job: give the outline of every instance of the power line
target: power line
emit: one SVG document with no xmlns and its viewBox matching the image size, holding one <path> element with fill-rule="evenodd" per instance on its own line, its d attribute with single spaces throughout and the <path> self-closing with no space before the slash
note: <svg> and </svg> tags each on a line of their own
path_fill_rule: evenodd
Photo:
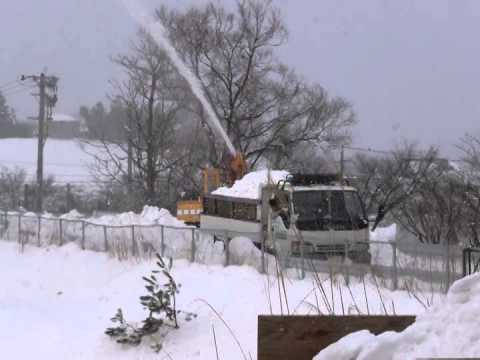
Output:
<svg viewBox="0 0 480 360">
<path fill-rule="evenodd" d="M 63 167 L 88 168 L 88 165 L 77 165 L 69 163 L 45 163 L 45 166 L 56 166 Z M 35 165 L 36 163 L 37 162 L 31 161 L 23 161 L 5 160 L 0 160 L 0 163 L 18 164 Z"/>
<path fill-rule="evenodd" d="M 33 88 L 24 86 L 23 87 L 19 87 L 8 92 L 3 92 L 4 96 L 6 97 L 10 97 L 14 95 L 15 95 L 33 90 Z"/>
<path fill-rule="evenodd" d="M 0 86 L 0 90 L 3 91 L 5 89 L 7 89 L 13 86 L 17 86 L 18 85 L 20 81 L 18 79 L 7 82 L 1 85 Z"/>
<path fill-rule="evenodd" d="M 347 146 L 343 146 L 345 149 L 357 151 L 366 152 L 376 153 L 383 154 L 394 154 L 394 152 L 392 151 L 379 150 L 370 148 L 366 148 Z"/>
<path fill-rule="evenodd" d="M 345 150 L 346 149 L 357 151 L 364 152 L 376 153 L 386 155 L 395 155 L 399 153 L 394 151 L 381 150 L 370 148 L 355 147 L 349 146 L 343 146 Z M 465 162 L 465 160 L 461 159 L 451 159 L 443 157 L 440 157 L 437 159 L 452 162 Z M 408 158 L 411 160 L 422 160 L 422 158 Z"/>
<path fill-rule="evenodd" d="M 14 84 L 4 88 L 0 89 L 3 94 L 5 95 L 9 93 L 17 90 L 23 87 L 18 83 L 16 83 Z"/>
</svg>

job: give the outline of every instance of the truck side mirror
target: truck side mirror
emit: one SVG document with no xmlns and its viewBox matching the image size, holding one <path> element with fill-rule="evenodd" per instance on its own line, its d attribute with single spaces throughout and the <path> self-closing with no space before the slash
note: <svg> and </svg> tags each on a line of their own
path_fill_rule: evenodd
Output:
<svg viewBox="0 0 480 360">
<path fill-rule="evenodd" d="M 385 210 L 383 205 L 380 205 L 378 209 L 374 224 L 371 230 L 371 231 L 375 231 L 375 230 L 380 222 L 382 221 L 385 216 Z"/>
</svg>

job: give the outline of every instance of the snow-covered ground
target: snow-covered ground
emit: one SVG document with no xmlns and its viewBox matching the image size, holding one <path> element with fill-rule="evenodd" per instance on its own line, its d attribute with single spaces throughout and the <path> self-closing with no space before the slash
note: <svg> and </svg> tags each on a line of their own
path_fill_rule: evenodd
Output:
<svg viewBox="0 0 480 360">
<path fill-rule="evenodd" d="M 160 354 L 156 354 L 147 346 L 125 348 L 113 342 L 103 333 L 118 307 L 122 308 L 126 317 L 134 321 L 141 320 L 144 313 L 137 298 L 144 293 L 141 277 L 149 274 L 154 267 L 154 261 L 118 261 L 105 253 L 82 251 L 74 242 L 58 247 L 39 248 L 27 246 L 21 254 L 19 244 L 0 241 L 0 250 L 0 346 L 2 358 L 15 359 L 186 359 L 215 359 L 212 330 L 214 326 L 221 359 L 243 359 L 242 353 L 223 323 L 203 301 L 212 305 L 233 330 L 245 352 L 256 358 L 257 318 L 259 314 L 287 313 L 285 300 L 280 308 L 278 281 L 276 277 L 259 274 L 255 269 L 245 266 L 221 266 L 193 264 L 183 260 L 174 261 L 173 276 L 182 285 L 177 308 L 197 313 L 199 317 L 189 322 L 181 321 L 180 329 L 171 331 L 165 339 L 164 348 Z M 300 314 L 320 312 L 328 313 L 327 306 L 334 307 L 335 313 L 368 313 L 362 283 L 351 283 L 349 291 L 341 277 L 331 282 L 325 274 L 320 276 L 329 299 L 328 304 L 321 300 L 320 292 L 313 278 L 309 276 L 304 280 L 296 280 L 296 274 L 287 274 L 285 282 L 289 312 Z M 406 314 L 417 314 L 423 311 L 422 305 L 405 291 L 393 292 L 380 288 L 381 298 L 373 282 L 367 280 L 367 292 L 370 313 L 384 314 L 382 300 L 389 313 Z"/>
<path fill-rule="evenodd" d="M 351 334 L 325 349 L 317 356 L 314 360 L 326 360 L 334 359 L 339 360 L 398 359 L 479 357 L 480 353 L 480 328 L 478 324 L 478 314 L 480 310 L 480 274 L 475 274 L 456 282 L 450 289 L 446 299 L 418 317 L 415 323 L 400 333 L 388 332 L 375 336 L 365 330 Z"/>
</svg>

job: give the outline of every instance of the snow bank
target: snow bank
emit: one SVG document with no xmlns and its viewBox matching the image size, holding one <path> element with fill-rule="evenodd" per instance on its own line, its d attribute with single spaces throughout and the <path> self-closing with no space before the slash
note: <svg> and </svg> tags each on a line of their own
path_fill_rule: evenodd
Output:
<svg viewBox="0 0 480 360">
<path fill-rule="evenodd" d="M 246 265 L 254 268 L 260 272 L 262 269 L 262 257 L 261 252 L 253 243 L 249 238 L 243 237 L 236 237 L 231 240 L 229 249 L 230 251 L 230 265 Z M 269 273 L 274 274 L 275 264 L 275 258 L 269 254 L 265 254 L 265 267 Z"/>
<path fill-rule="evenodd" d="M 417 317 L 417 321 L 401 333 L 387 332 L 377 336 L 365 331 L 356 332 L 345 337 L 336 343 L 328 347 L 315 357 L 315 360 L 324 360 L 334 358 L 338 360 L 363 359 L 406 359 L 440 357 L 471 357 L 480 355 L 480 329 L 477 315 L 480 311 L 480 274 L 475 274 L 454 283 L 449 292 L 445 301 L 439 304 L 424 314 Z"/>
<path fill-rule="evenodd" d="M 140 225 L 138 226 L 147 225 L 161 225 L 173 227 L 180 227 L 185 228 L 187 227 L 184 222 L 179 220 L 175 217 L 166 209 L 150 206 L 145 206 L 140 214 L 129 212 L 111 215 L 105 215 L 98 218 L 84 219 L 90 223 L 100 225 L 121 226 Z"/>
<path fill-rule="evenodd" d="M 40 246 L 60 245 L 70 242 L 74 242 L 87 249 L 97 251 L 108 251 L 115 256 L 125 258 L 129 256 L 149 256 L 156 252 L 161 252 L 163 247 L 164 255 L 175 258 L 191 258 L 193 241 L 204 250 L 204 253 L 198 253 L 200 261 L 202 256 L 207 256 L 207 247 L 201 244 L 208 239 L 199 236 L 196 240 L 191 232 L 193 228 L 176 219 L 168 210 L 145 206 L 140 214 L 130 212 L 93 218 L 88 218 L 74 210 L 57 218 L 49 214 L 43 214 L 40 220 L 35 213 L 27 213 L 20 215 L 13 215 L 8 217 L 8 228 L 1 234 L 4 239 Z M 19 239 L 19 229 L 21 237 Z"/>
<path fill-rule="evenodd" d="M 211 194 L 252 199 L 260 199 L 260 188 L 262 184 L 267 184 L 268 180 L 268 170 L 258 170 L 260 171 L 251 172 L 247 174 L 241 179 L 235 182 L 231 188 L 223 187 L 216 190 Z M 289 175 L 289 172 L 281 170 L 270 170 L 270 176 L 273 183 L 278 183 L 278 181 L 283 180 Z"/>
<path fill-rule="evenodd" d="M 370 231 L 370 240 L 372 241 L 389 242 L 394 242 L 396 238 L 397 229 L 397 225 L 396 224 L 392 224 L 386 227 L 377 227 L 374 231 Z"/>
<path fill-rule="evenodd" d="M 370 239 L 373 243 L 370 244 L 370 251 L 373 265 L 378 265 L 393 266 L 393 249 L 391 244 L 396 241 L 396 237 L 397 227 L 395 223 L 391 225 L 386 227 L 377 227 L 375 231 L 370 231 Z M 402 257 L 402 254 L 397 250 L 397 257 Z"/>
</svg>

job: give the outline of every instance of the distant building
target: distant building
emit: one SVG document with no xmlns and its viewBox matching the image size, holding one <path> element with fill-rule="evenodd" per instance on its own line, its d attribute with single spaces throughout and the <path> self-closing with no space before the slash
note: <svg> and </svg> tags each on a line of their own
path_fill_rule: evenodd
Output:
<svg viewBox="0 0 480 360">
<path fill-rule="evenodd" d="M 63 139 L 70 139 L 79 137 L 80 133 L 81 125 L 81 121 L 69 115 L 56 113 L 52 115 L 51 119 L 48 120 L 48 137 L 52 138 Z"/>
</svg>

